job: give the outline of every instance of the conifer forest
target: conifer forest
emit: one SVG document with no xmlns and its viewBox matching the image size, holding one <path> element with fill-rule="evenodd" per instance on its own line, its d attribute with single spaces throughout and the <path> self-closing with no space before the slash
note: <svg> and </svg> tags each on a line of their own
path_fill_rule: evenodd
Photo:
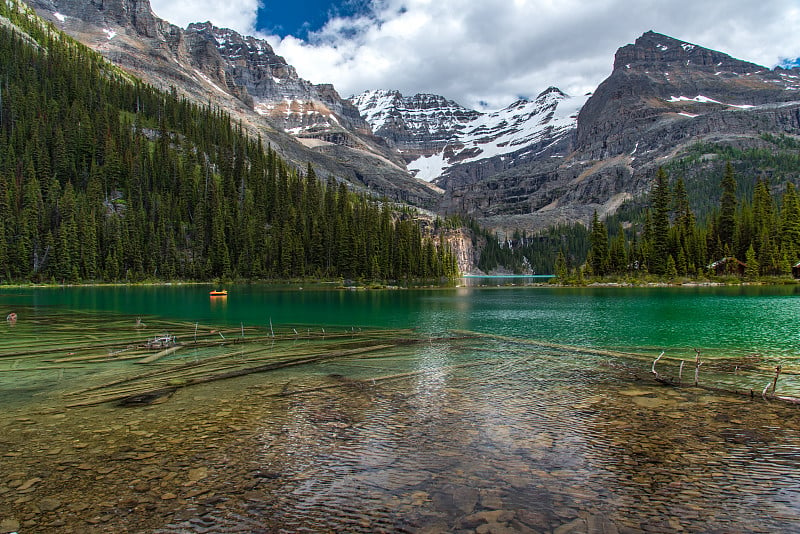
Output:
<svg viewBox="0 0 800 534">
<path fill-rule="evenodd" d="M 27 36 L 0 26 L 0 281 L 71 282 L 164 280 L 265 279 L 307 277 L 343 277 L 379 280 L 452 277 L 458 269 L 448 248 L 416 221 L 413 210 L 396 210 L 392 205 L 353 192 L 334 177 L 319 179 L 311 166 L 297 170 L 219 109 L 191 104 L 173 92 L 162 92 L 133 78 L 59 32 L 1 4 L 0 13 L 24 30 Z"/>
</svg>

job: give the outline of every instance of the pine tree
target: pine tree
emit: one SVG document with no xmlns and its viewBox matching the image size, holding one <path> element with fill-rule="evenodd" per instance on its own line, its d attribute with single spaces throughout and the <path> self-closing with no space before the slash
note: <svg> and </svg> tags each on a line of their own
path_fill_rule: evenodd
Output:
<svg viewBox="0 0 800 534">
<path fill-rule="evenodd" d="M 783 195 L 781 211 L 781 228 L 780 228 L 782 244 L 790 262 L 793 262 L 800 258 L 800 202 L 794 184 L 787 182 L 785 194 Z"/>
<path fill-rule="evenodd" d="M 604 224 L 600 220 L 595 210 L 593 217 L 591 228 L 590 241 L 590 257 L 587 257 L 587 264 L 591 267 L 591 271 L 594 276 L 604 276 L 607 272 L 607 268 L 609 259 L 608 246 L 608 233 Z"/>
<path fill-rule="evenodd" d="M 556 259 L 554 272 L 556 277 L 562 282 L 567 279 L 568 271 L 566 259 L 563 250 L 560 250 Z"/>
<path fill-rule="evenodd" d="M 758 262 L 756 256 L 755 249 L 751 243 L 745 255 L 745 261 L 746 265 L 744 274 L 745 278 L 750 280 L 754 280 L 758 278 L 760 270 Z"/>
</svg>

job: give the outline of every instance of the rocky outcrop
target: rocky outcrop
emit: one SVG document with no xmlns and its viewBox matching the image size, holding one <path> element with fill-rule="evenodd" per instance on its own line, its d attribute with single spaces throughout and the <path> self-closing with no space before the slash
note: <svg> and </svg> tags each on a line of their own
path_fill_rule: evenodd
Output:
<svg viewBox="0 0 800 534">
<path fill-rule="evenodd" d="M 212 104 L 230 113 L 255 135 L 259 135 L 283 156 L 301 167 L 310 162 L 317 166 L 321 175 L 330 174 L 351 181 L 356 188 L 371 190 L 375 194 L 430 207 L 434 205 L 438 196 L 436 190 L 410 176 L 401 157 L 380 138 L 373 136 L 368 125 L 353 105 L 340 97 L 330 84 L 315 85 L 299 77 L 296 71 L 263 40 L 242 35 L 232 30 L 218 28 L 207 22 L 191 24 L 184 30 L 154 16 L 148 0 L 35 0 L 30 3 L 41 16 L 143 80 L 164 89 L 176 88 L 180 93 L 203 105 Z"/>
<path fill-rule="evenodd" d="M 477 266 L 479 250 L 477 250 L 473 243 L 473 237 L 470 231 L 462 228 L 462 229 L 444 231 L 440 237 L 443 242 L 449 247 L 457 263 L 459 272 L 463 274 L 478 274 L 480 271 Z"/>
<path fill-rule="evenodd" d="M 377 90 L 365 92 L 349 99 L 370 125 L 375 134 L 387 140 L 390 145 L 407 154 L 418 155 L 432 153 L 445 147 L 449 142 L 463 134 L 467 123 L 471 122 L 481 115 L 478 111 L 467 109 L 455 102 L 438 95 L 428 94 L 418 94 L 406 98 L 398 91 Z"/>
</svg>

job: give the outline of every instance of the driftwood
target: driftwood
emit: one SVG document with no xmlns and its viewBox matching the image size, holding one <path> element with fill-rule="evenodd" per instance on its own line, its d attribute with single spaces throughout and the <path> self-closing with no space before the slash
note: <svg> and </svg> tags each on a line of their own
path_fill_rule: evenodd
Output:
<svg viewBox="0 0 800 534">
<path fill-rule="evenodd" d="M 156 353 L 143 359 L 138 362 L 143 364 L 150 363 L 164 357 L 174 353 L 183 348 L 183 345 L 177 345 Z"/>
<path fill-rule="evenodd" d="M 382 344 L 346 350 L 334 351 L 314 356 L 304 356 L 279 362 L 275 362 L 258 366 L 209 374 L 189 379 L 168 388 L 162 387 L 146 387 L 134 394 L 118 394 L 101 395 L 68 404 L 68 407 L 88 406 L 110 402 L 122 401 L 134 397 L 140 397 L 145 398 L 149 395 L 157 395 L 166 389 L 175 389 L 227 379 L 289 367 L 319 362 L 345 356 L 380 350 L 396 346 L 391 344 Z"/>
<path fill-rule="evenodd" d="M 555 348 L 561 350 L 573 351 L 579 353 L 610 356 L 625 359 L 643 360 L 649 358 L 644 354 L 596 349 L 531 340 L 475 332 L 463 330 L 453 330 L 454 333 L 463 336 L 494 339 L 521 344 Z M 756 398 L 753 390 L 744 391 L 731 388 L 723 388 L 699 384 L 699 369 L 705 362 L 700 362 L 700 349 L 694 349 L 696 353 L 695 364 L 695 378 L 693 386 L 700 389 L 718 393 L 725 393 Z M 761 394 L 765 400 L 775 400 L 795 404 L 800 404 L 800 398 L 788 396 L 770 395 L 766 393 L 770 386 L 777 384 L 778 375 L 787 372 L 783 369 L 779 370 L 776 367 L 776 374 L 773 380 L 768 383 Z M 654 361 L 651 370 L 651 375 L 656 382 L 673 387 L 680 386 L 684 361 L 681 361 L 678 381 L 654 373 Z M 660 356 L 655 360 L 657 361 L 662 357 Z"/>
</svg>

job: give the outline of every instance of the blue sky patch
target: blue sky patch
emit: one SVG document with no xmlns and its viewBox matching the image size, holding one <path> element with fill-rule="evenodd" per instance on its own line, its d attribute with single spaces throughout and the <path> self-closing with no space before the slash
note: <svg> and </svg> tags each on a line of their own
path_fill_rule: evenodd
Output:
<svg viewBox="0 0 800 534">
<path fill-rule="evenodd" d="M 340 17 L 349 17 L 354 15 L 368 12 L 370 2 L 366 0 L 304 0 L 296 2 L 277 0 L 267 0 L 258 11 L 256 26 L 258 30 L 283 37 L 290 35 L 301 39 L 306 40 L 309 34 L 320 30 L 330 18 Z"/>
</svg>

